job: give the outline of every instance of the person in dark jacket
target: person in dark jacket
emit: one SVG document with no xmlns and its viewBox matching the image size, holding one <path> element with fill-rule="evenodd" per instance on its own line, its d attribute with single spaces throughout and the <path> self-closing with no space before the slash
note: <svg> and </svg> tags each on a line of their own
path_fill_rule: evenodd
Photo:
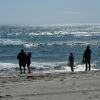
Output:
<svg viewBox="0 0 100 100">
<path fill-rule="evenodd" d="M 84 52 L 83 57 L 83 61 L 85 62 L 86 66 L 86 67 L 85 71 L 89 70 L 90 72 L 91 68 L 90 62 L 91 58 L 91 50 L 89 46 L 88 45 Z"/>
<path fill-rule="evenodd" d="M 24 74 L 25 73 L 25 69 L 27 61 L 27 56 L 24 51 L 23 48 L 20 53 L 17 55 L 17 59 L 19 60 L 19 66 L 21 75 L 22 73 L 22 66 L 24 70 Z"/>
<path fill-rule="evenodd" d="M 71 71 L 74 72 L 74 67 L 73 69 L 74 65 L 74 58 L 73 53 L 70 53 L 69 60 L 69 66 L 71 67 Z"/>
</svg>

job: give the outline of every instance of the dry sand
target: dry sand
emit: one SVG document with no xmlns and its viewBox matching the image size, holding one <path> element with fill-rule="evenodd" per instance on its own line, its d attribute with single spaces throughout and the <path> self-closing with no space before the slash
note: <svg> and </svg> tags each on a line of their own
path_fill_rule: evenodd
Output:
<svg viewBox="0 0 100 100">
<path fill-rule="evenodd" d="M 40 73 L 20 75 L 0 75 L 0 100 L 100 100 L 100 71 L 92 71 L 90 72 L 82 72 L 68 73 L 70 72 L 65 73 L 65 72 L 59 73 L 55 72 L 57 73 Z"/>
</svg>

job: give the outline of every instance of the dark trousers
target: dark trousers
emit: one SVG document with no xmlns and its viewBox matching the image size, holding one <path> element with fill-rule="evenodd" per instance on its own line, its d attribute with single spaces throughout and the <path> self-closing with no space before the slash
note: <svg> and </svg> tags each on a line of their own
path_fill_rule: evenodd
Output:
<svg viewBox="0 0 100 100">
<path fill-rule="evenodd" d="M 85 71 L 90 71 L 91 69 L 90 60 L 89 60 L 87 61 L 86 62 L 86 67 Z"/>
</svg>

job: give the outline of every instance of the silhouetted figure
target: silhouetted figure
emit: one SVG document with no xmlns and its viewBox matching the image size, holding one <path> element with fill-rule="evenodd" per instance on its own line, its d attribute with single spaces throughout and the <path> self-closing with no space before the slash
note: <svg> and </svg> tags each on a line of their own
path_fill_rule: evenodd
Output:
<svg viewBox="0 0 100 100">
<path fill-rule="evenodd" d="M 27 61 L 27 56 L 24 51 L 23 48 L 20 53 L 17 55 L 17 59 L 19 59 L 19 65 L 21 75 L 22 73 L 22 66 L 24 70 L 24 74 L 25 73 L 25 69 Z"/>
<path fill-rule="evenodd" d="M 74 67 L 73 69 L 74 65 L 74 58 L 73 53 L 70 53 L 69 60 L 69 66 L 71 67 L 71 71 L 74 72 Z"/>
<path fill-rule="evenodd" d="M 83 57 L 83 61 L 85 62 L 86 66 L 86 67 L 85 71 L 89 70 L 90 71 L 91 69 L 90 61 L 91 57 L 91 50 L 89 46 L 88 45 L 84 52 Z M 89 69 L 88 68 L 89 66 Z"/>
<path fill-rule="evenodd" d="M 31 53 L 28 53 L 27 56 L 27 63 L 28 73 L 31 73 L 30 67 L 31 61 Z"/>
</svg>

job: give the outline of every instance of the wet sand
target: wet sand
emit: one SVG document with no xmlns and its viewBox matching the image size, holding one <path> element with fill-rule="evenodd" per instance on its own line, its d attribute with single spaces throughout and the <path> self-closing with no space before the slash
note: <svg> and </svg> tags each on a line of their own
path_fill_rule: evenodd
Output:
<svg viewBox="0 0 100 100">
<path fill-rule="evenodd" d="M 78 72 L 72 73 L 68 72 L 64 72 L 46 73 L 40 73 L 24 74 L 20 75 L 16 74 L 8 75 L 0 75 L 0 100 L 100 100 L 100 71 L 92 71 L 90 72 Z"/>
</svg>

